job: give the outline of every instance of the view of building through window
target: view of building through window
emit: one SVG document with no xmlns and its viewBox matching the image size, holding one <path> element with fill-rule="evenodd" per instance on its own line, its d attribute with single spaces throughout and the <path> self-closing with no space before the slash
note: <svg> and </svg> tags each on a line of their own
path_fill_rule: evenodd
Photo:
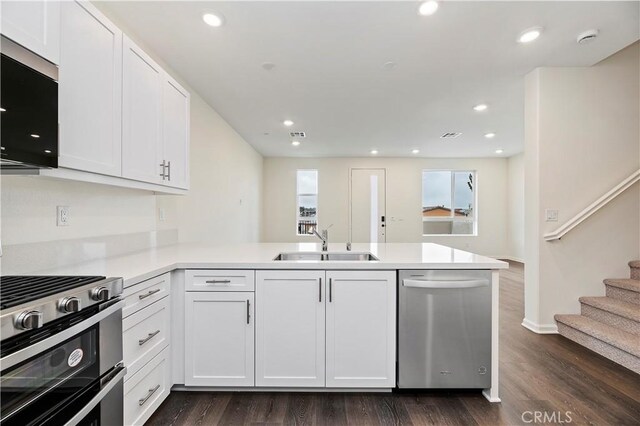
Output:
<svg viewBox="0 0 640 426">
<path fill-rule="evenodd" d="M 297 235 L 308 235 L 317 225 L 318 185 L 318 170 L 297 170 Z"/>
<path fill-rule="evenodd" d="M 475 234 L 476 220 L 475 207 L 475 171 L 439 171 L 424 170 L 422 176 L 422 203 L 423 235 L 436 235 L 459 234 L 464 235 Z"/>
</svg>

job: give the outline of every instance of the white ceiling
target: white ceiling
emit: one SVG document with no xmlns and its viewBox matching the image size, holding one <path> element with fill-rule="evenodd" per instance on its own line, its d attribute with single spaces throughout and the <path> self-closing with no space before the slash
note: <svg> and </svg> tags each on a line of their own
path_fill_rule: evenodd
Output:
<svg viewBox="0 0 640 426">
<path fill-rule="evenodd" d="M 387 2 L 302 1 L 292 2 L 177 2 L 111 2 L 103 7 L 128 27 L 175 70 L 251 144 L 265 156 L 368 156 L 371 149 L 377 149 L 380 156 L 411 156 L 411 149 L 421 149 L 420 156 L 439 157 L 493 157 L 497 148 L 504 149 L 504 157 L 523 151 L 523 77 L 537 66 L 590 66 L 639 39 L 639 2 L 442 2 L 436 14 L 429 17 L 417 15 L 418 2 L 391 1 Z M 537 25 L 545 27 L 541 37 L 529 45 L 518 44 L 515 40 L 523 30 Z M 200 15 L 208 9 L 223 13 L 227 23 L 215 29 L 204 24 Z M 601 30 L 598 39 L 580 46 L 575 41 L 580 32 L 594 28 Z M 306 131 L 307 137 L 298 148 L 291 146 L 288 131 Z M 440 134 L 451 131 L 463 134 L 454 140 L 439 139 Z M 483 102 L 490 108 L 481 114 L 472 110 L 473 105 Z M 397 64 L 391 71 L 382 67 L 388 60 Z M 266 61 L 276 65 L 270 72 L 261 67 Z M 284 118 L 296 123 L 290 129 L 282 125 Z M 498 135 L 490 141 L 482 136 L 491 131 Z"/>
</svg>

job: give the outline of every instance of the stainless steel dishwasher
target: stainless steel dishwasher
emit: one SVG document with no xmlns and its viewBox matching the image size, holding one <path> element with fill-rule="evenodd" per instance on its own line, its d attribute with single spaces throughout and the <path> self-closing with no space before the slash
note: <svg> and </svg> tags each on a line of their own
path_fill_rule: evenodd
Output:
<svg viewBox="0 0 640 426">
<path fill-rule="evenodd" d="M 400 271 L 399 277 L 398 388 L 491 388 L 491 270 L 435 270 L 417 271 Z"/>
</svg>

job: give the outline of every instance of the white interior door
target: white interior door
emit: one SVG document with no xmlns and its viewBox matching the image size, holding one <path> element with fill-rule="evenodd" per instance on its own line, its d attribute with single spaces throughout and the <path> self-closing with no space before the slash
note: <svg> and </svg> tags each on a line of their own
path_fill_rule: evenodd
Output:
<svg viewBox="0 0 640 426">
<path fill-rule="evenodd" d="M 351 169 L 350 178 L 351 182 L 350 191 L 350 207 L 351 212 L 350 223 L 350 241 L 360 243 L 384 243 L 386 239 L 386 224 L 385 220 L 386 214 L 386 169 Z"/>
</svg>

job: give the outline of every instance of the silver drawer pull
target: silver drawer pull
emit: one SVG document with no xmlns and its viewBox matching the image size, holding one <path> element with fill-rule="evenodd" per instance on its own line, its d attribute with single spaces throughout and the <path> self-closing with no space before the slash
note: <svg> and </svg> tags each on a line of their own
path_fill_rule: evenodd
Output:
<svg viewBox="0 0 640 426">
<path fill-rule="evenodd" d="M 227 284 L 231 283 L 231 280 L 208 280 L 204 282 L 208 284 Z"/>
<path fill-rule="evenodd" d="M 139 299 L 142 300 L 152 295 L 161 291 L 161 289 L 154 289 L 156 290 L 151 290 L 145 294 L 141 295 L 139 295 Z"/>
<path fill-rule="evenodd" d="M 139 345 L 142 346 L 155 336 L 160 333 L 160 330 L 156 330 L 155 332 L 149 333 L 147 337 L 139 340 Z"/>
<path fill-rule="evenodd" d="M 147 401 L 160 387 L 159 383 L 155 388 L 149 389 L 148 394 L 144 397 L 139 400 L 139 406 L 140 406 L 144 405 Z"/>
</svg>

